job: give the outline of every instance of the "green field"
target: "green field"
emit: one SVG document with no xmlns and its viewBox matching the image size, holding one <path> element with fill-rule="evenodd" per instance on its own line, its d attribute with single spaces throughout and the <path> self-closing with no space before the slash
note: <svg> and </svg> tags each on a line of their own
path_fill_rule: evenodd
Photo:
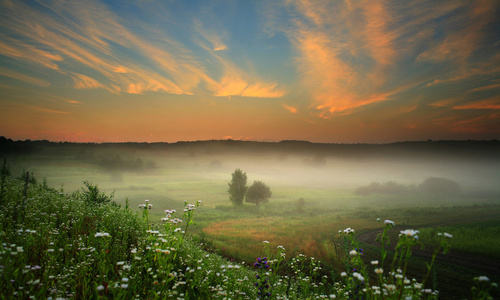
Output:
<svg viewBox="0 0 500 300">
<path fill-rule="evenodd" d="M 473 178 L 479 175 L 491 181 L 496 172 L 493 165 L 477 174 L 460 174 L 453 176 L 465 183 L 461 194 L 432 194 L 418 193 L 355 195 L 355 189 L 374 181 L 396 180 L 406 185 L 417 184 L 427 177 L 457 174 L 456 170 L 439 173 L 442 169 L 433 162 L 423 166 L 418 162 L 402 162 L 397 160 L 377 159 L 327 158 L 325 167 L 308 164 L 315 155 L 249 152 L 233 152 L 222 149 L 190 147 L 168 150 L 132 148 L 122 145 L 107 146 L 70 144 L 55 150 L 49 147 L 25 154 L 6 154 L 8 166 L 14 175 L 28 171 L 40 180 L 45 179 L 48 185 L 69 193 L 81 189 L 84 180 L 96 185 L 106 193 L 113 193 L 115 201 L 124 205 L 126 201 L 139 213 L 138 205 L 149 199 L 153 207 L 149 212 L 149 220 L 159 224 L 166 208 L 182 211 L 185 201 L 192 203 L 202 201 L 190 233 L 203 243 L 204 248 L 238 261 L 252 262 L 262 250 L 262 241 L 267 240 L 272 247 L 284 246 L 291 257 L 300 254 L 314 257 L 339 272 L 345 267 L 342 256 L 333 240 L 338 239 L 338 231 L 350 227 L 361 233 L 380 228 L 377 218 L 391 220 L 408 228 L 420 229 L 422 240 L 432 245 L 436 233 L 441 231 L 453 234 L 452 249 L 473 255 L 485 255 L 499 260 L 500 247 L 498 239 L 500 216 L 500 196 L 489 186 L 485 187 L 487 193 L 473 194 L 480 188 L 473 185 Z M 255 180 L 263 180 L 271 187 L 273 195 L 269 202 L 258 207 L 248 204 L 235 208 L 229 201 L 227 190 L 232 173 L 237 167 L 247 172 L 250 184 Z M 490 219 L 481 223 L 476 222 L 485 216 Z"/>
</svg>

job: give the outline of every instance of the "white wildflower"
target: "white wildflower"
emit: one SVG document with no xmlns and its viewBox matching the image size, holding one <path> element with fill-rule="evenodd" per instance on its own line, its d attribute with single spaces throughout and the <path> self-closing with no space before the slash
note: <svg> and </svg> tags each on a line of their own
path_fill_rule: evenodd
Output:
<svg viewBox="0 0 500 300">
<path fill-rule="evenodd" d="M 350 228 L 346 228 L 345 230 L 342 231 L 346 234 L 353 234 L 355 230 L 349 227 Z"/>
</svg>

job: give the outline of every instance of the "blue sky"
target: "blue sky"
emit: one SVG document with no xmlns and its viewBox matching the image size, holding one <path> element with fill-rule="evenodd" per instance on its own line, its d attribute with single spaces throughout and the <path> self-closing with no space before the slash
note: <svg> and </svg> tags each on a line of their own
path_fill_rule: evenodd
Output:
<svg viewBox="0 0 500 300">
<path fill-rule="evenodd" d="M 138 142 L 220 139 L 238 139 L 272 141 L 296 139 L 318 142 L 388 142 L 404 140 L 447 139 L 491 139 L 500 137 L 500 8 L 498 1 L 301 1 L 297 0 L 267 1 L 24 1 L 2 0 L 0 14 L 0 135 L 15 139 L 45 139 L 57 141 Z"/>
</svg>

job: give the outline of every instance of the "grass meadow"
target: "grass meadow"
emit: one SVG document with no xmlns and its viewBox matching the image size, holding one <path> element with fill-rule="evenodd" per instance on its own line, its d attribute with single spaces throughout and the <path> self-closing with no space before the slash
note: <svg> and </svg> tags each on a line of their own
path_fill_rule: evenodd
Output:
<svg viewBox="0 0 500 300">
<path fill-rule="evenodd" d="M 29 196 L 23 201 L 23 181 L 11 179 L 10 206 L 5 206 L 2 232 L 3 246 L 2 261 L 3 285 L 7 285 L 3 298 L 50 297 L 75 298 L 142 298 L 299 299 L 334 298 L 399 299 L 441 298 L 446 299 L 484 299 L 496 293 L 482 277 L 498 282 L 498 272 L 468 265 L 460 267 L 460 257 L 477 256 L 480 262 L 499 261 L 500 193 L 494 188 L 499 174 L 494 164 L 435 160 L 426 157 L 424 161 L 361 157 L 336 158 L 300 153 L 234 152 L 219 148 L 187 146 L 165 150 L 117 145 L 109 146 L 69 144 L 53 148 L 47 146 L 25 154 L 7 153 L 7 164 L 13 177 L 30 172 L 41 184 L 30 186 Z M 450 178 L 462 184 L 461 193 L 423 193 L 419 192 L 358 195 L 353 191 L 372 182 L 395 181 L 411 188 L 432 176 Z M 258 207 L 248 204 L 234 208 L 228 198 L 227 189 L 232 173 L 237 167 L 247 172 L 249 185 L 255 180 L 261 180 L 270 186 L 273 194 L 269 202 Z M 89 204 L 85 180 L 119 206 L 108 204 L 98 206 Z M 392 246 L 366 241 L 356 237 L 373 232 L 379 238 L 390 237 Z M 191 217 L 183 212 L 187 203 L 197 204 L 201 200 L 186 236 L 183 232 Z M 165 210 L 175 210 L 183 223 L 166 225 L 160 220 L 166 217 Z M 23 202 L 29 203 L 22 218 L 5 217 Z M 400 230 L 417 229 L 419 239 L 398 237 Z M 411 255 L 408 249 L 420 248 L 420 242 L 426 245 L 423 255 Z M 439 261 L 440 256 L 458 254 L 454 261 Z M 148 199 L 152 209 L 138 208 Z M 438 259 L 433 260 L 433 249 L 438 249 Z M 101 237 L 96 233 L 107 233 L 113 238 Z M 384 224 L 383 220 L 391 220 L 396 226 Z M 453 278 L 466 284 L 457 287 Z M 442 233 L 451 234 L 453 238 L 443 238 Z M 385 273 L 377 273 L 376 269 L 386 269 Z M 257 256 L 266 259 L 256 263 Z M 442 254 L 450 246 L 450 253 Z M 426 264 L 433 264 L 430 272 Z M 355 228 L 353 233 L 345 228 Z"/>
</svg>

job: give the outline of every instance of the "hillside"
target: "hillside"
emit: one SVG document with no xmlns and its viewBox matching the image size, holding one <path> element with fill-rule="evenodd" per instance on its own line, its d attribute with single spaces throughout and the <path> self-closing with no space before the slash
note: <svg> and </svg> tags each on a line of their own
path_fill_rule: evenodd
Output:
<svg viewBox="0 0 500 300">
<path fill-rule="evenodd" d="M 367 262 L 362 261 L 362 251 L 358 248 L 353 229 L 343 230 L 345 244 L 347 270 L 341 274 L 329 270 L 316 260 L 300 254 L 289 258 L 282 245 L 272 250 L 267 241 L 263 241 L 262 253 L 256 255 L 255 263 L 228 261 L 218 254 L 206 251 L 203 244 L 186 234 L 201 203 L 185 204 L 183 212 L 167 211 L 161 221 L 150 219 L 149 212 L 154 205 L 147 200 L 137 208 L 120 205 L 113 201 L 113 196 L 101 192 L 98 187 L 87 183 L 79 190 L 70 194 L 48 187 L 45 182 L 40 183 L 27 173 L 20 178 L 14 178 L 4 164 L 1 172 L 0 209 L 0 264 L 2 295 L 6 298 L 50 298 L 187 299 L 318 299 L 328 298 L 348 299 L 355 295 L 370 299 L 398 299 L 402 296 L 415 298 L 436 298 L 436 292 L 419 282 L 406 279 L 406 260 L 392 266 L 392 272 L 375 271 L 378 275 L 367 273 Z M 399 242 L 403 250 L 416 244 L 416 232 L 408 232 Z M 476 278 L 482 292 L 486 292 L 487 278 Z M 384 235 L 393 226 L 388 220 L 384 227 Z M 445 250 L 448 246 L 444 238 L 438 252 Z M 376 267 L 379 261 L 370 263 Z M 385 266 L 383 258 L 379 265 Z"/>
</svg>

